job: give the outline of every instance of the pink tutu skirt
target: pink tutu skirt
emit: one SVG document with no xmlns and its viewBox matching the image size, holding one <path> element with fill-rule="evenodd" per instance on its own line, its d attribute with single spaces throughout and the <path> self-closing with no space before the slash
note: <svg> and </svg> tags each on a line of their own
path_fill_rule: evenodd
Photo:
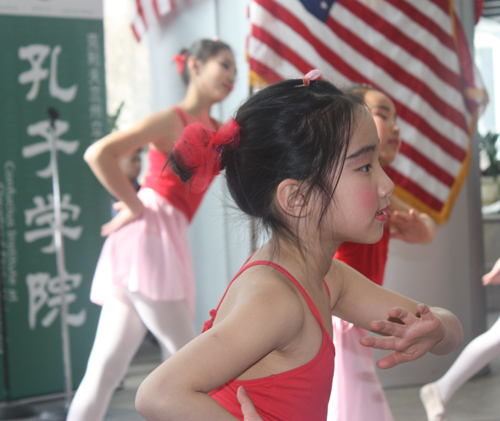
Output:
<svg viewBox="0 0 500 421">
<path fill-rule="evenodd" d="M 146 207 L 141 217 L 111 234 L 104 243 L 93 280 L 90 299 L 101 306 L 114 285 L 123 287 L 133 292 L 137 292 L 154 301 L 172 301 L 185 300 L 193 317 L 195 310 L 195 285 L 193 269 L 187 234 L 189 224 L 186 216 L 164 198 L 150 188 L 142 188 L 137 195 Z"/>
<path fill-rule="evenodd" d="M 369 336 L 367 331 L 341 319 L 333 316 L 333 337 L 336 351 L 335 362 L 335 369 L 327 421 L 355 421 L 359 420 L 382 421 L 393 421 L 392 414 L 375 370 L 375 364 L 371 348 L 364 347 L 358 342 L 361 338 Z"/>
</svg>

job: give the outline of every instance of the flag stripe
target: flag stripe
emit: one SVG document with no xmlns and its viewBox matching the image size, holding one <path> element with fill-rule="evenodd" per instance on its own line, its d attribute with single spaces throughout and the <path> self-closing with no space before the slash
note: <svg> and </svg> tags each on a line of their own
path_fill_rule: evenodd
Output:
<svg viewBox="0 0 500 421">
<path fill-rule="evenodd" d="M 393 24 L 386 21 L 381 21 L 378 15 L 365 6 L 355 2 L 348 2 L 346 8 L 348 9 L 364 22 L 365 25 L 374 29 L 372 32 L 378 32 L 384 35 L 389 42 L 399 46 L 401 50 L 392 52 L 399 57 L 400 52 L 404 52 L 405 56 L 400 59 L 401 63 L 410 58 L 415 61 L 419 61 L 434 73 L 440 82 L 452 87 L 458 86 L 460 80 L 455 70 L 447 67 L 429 50 L 429 46 L 423 46 L 412 39 Z M 437 57 L 444 57 L 448 58 L 452 52 L 445 49 L 440 49 L 441 54 Z M 380 47 L 382 54 L 387 47 L 384 45 Z M 405 22 L 405 27 L 411 26 Z M 405 66 L 408 68 L 413 68 L 413 66 Z M 443 96 L 448 99 L 448 94 Z M 336 11 L 335 16 L 339 19 Z M 371 37 L 366 37 L 369 41 Z M 457 62 L 456 57 L 453 61 Z M 427 35 L 426 38 L 431 38 Z M 457 96 L 460 93 L 456 92 Z"/>
<path fill-rule="evenodd" d="M 454 50 L 455 46 L 451 33 L 446 32 L 437 24 L 431 19 L 425 15 L 417 8 L 419 3 L 418 1 L 411 4 L 407 2 L 403 2 L 396 0 L 385 0 L 390 4 L 399 9 L 418 24 L 430 32 L 445 46 L 451 50 Z M 450 18 L 447 15 L 446 18 Z"/>
<path fill-rule="evenodd" d="M 389 177 L 393 180 L 393 182 L 410 193 L 414 196 L 434 209 L 440 209 L 444 206 L 444 202 L 437 199 L 432 195 L 423 190 L 419 185 L 403 176 L 392 168 L 388 166 L 385 171 Z"/>
<path fill-rule="evenodd" d="M 404 136 L 403 141 L 424 155 L 424 156 L 435 164 L 441 166 L 446 172 L 454 177 L 458 175 L 461 168 L 461 161 L 454 158 L 446 153 L 434 143 L 431 139 L 426 136 L 415 126 L 402 119 L 398 119 L 398 125 L 400 128 L 401 132 Z"/>
<path fill-rule="evenodd" d="M 426 168 L 426 171 L 438 179 L 444 184 L 450 187 L 452 186 L 455 178 L 447 172 L 431 161 L 417 150 L 407 143 L 406 142 L 401 145 L 400 153 L 405 155 L 415 163 L 420 166 Z"/>
<path fill-rule="evenodd" d="M 462 114 L 442 101 L 427 85 L 409 73 L 395 62 L 382 54 L 359 38 L 354 32 L 349 31 L 346 27 L 342 26 L 336 21 L 329 17 L 327 25 L 341 38 L 349 43 L 358 53 L 370 58 L 375 64 L 382 68 L 391 76 L 398 79 L 399 82 L 407 86 L 412 86 L 412 89 L 418 92 L 421 97 L 437 112 L 442 116 L 449 120 L 463 130 L 466 131 L 466 125 L 463 114 Z"/>
</svg>

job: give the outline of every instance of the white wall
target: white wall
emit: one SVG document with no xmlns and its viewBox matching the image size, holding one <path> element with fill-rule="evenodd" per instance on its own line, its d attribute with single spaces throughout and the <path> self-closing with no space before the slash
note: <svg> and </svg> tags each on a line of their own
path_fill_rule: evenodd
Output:
<svg viewBox="0 0 500 421">
<path fill-rule="evenodd" d="M 150 25 L 147 37 L 150 46 L 151 68 L 151 83 L 153 87 L 153 109 L 157 110 L 177 103 L 184 97 L 185 89 L 172 58 L 182 47 L 189 47 L 192 42 L 200 38 L 211 38 L 216 35 L 232 46 L 238 69 L 235 88 L 229 97 L 220 105 L 213 108 L 213 116 L 222 121 L 232 115 L 238 106 L 248 96 L 248 66 L 245 59 L 244 45 L 250 27 L 247 18 L 247 2 L 240 0 L 193 0 L 189 2 L 178 2 L 180 7 L 169 14 L 158 24 L 152 10 L 146 9 L 147 18 Z M 227 285 L 250 253 L 249 227 L 242 214 L 235 211 L 226 191 L 224 177 L 218 177 L 209 190 L 190 228 L 190 241 L 193 257 L 197 286 L 197 312 L 196 323 L 199 330 L 208 316 L 208 311 L 217 306 Z"/>
</svg>

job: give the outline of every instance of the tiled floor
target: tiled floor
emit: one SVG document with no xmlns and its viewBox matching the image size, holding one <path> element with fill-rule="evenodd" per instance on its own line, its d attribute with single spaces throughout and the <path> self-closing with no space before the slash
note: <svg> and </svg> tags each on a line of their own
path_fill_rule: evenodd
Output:
<svg viewBox="0 0 500 421">
<path fill-rule="evenodd" d="M 471 380 L 458 391 L 449 404 L 447 413 L 448 421 L 500 421 L 500 358 L 496 358 L 490 365 L 490 371 L 487 375 Z M 158 348 L 149 341 L 145 341 L 130 368 L 124 383 L 124 387 L 116 391 L 112 399 L 111 405 L 105 421 L 138 421 L 143 420 L 134 409 L 134 402 L 136 390 L 146 375 L 156 367 L 160 360 L 160 354 Z M 401 388 L 386 390 L 386 395 L 393 412 L 395 421 L 426 421 L 425 412 L 419 398 L 419 388 Z M 36 404 L 36 410 L 41 411 L 46 409 L 61 407 L 63 401 L 54 401 Z M 39 416 L 22 419 L 28 421 L 40 420 Z M 490 322 L 494 322 L 499 315 L 495 314 L 491 316 Z M 351 420 L 355 421 L 370 421 L 368 420 Z M 10 417 L 7 421 L 13 421 Z"/>
</svg>

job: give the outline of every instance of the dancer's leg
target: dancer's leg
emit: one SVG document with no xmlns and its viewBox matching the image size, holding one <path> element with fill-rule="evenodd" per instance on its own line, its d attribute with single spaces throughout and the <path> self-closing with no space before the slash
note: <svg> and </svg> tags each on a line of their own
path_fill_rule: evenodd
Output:
<svg viewBox="0 0 500 421">
<path fill-rule="evenodd" d="M 135 309 L 123 289 L 115 289 L 114 293 L 106 300 L 102 308 L 95 340 L 84 377 L 74 397 L 69 410 L 67 421 L 99 421 L 103 419 L 114 391 L 119 382 L 125 375 L 128 367 L 147 331 Z"/>
<path fill-rule="evenodd" d="M 446 405 L 454 394 L 461 386 L 494 358 L 500 354 L 500 317 L 490 329 L 470 342 L 444 376 L 435 383 L 442 401 Z"/>
<path fill-rule="evenodd" d="M 438 381 L 426 385 L 421 389 L 420 394 L 423 403 L 426 410 L 429 421 L 439 421 L 444 419 L 445 407 L 457 390 L 475 374 L 480 370 L 494 358 L 500 354 L 500 317 L 489 330 L 476 338 L 467 345 L 454 363 L 450 368 Z"/>
<path fill-rule="evenodd" d="M 162 349 L 164 358 L 174 353 L 195 337 L 196 333 L 192 319 L 185 301 L 154 301 L 140 294 L 128 292 L 128 296 L 133 303 L 137 312 L 145 325 L 157 339 Z"/>
</svg>

